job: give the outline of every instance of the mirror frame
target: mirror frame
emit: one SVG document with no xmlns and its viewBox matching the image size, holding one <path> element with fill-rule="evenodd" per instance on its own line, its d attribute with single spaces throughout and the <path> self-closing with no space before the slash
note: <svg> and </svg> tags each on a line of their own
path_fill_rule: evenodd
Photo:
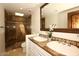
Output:
<svg viewBox="0 0 79 59">
<path fill-rule="evenodd" d="M 79 34 L 79 29 L 78 28 L 54 28 L 54 30 L 53 30 L 54 32 L 64 32 L 64 33 L 76 33 L 76 34 Z M 40 7 L 40 29 L 41 31 L 49 31 L 49 28 L 43 28 L 41 27 L 41 19 L 42 19 L 42 8 L 44 8 L 45 6 L 48 5 L 49 3 L 45 3 Z M 68 21 L 69 21 L 69 17 L 68 17 Z M 69 16 L 69 15 L 68 15 Z M 68 25 L 69 26 L 69 25 Z"/>
<path fill-rule="evenodd" d="M 49 31 L 49 29 L 48 28 L 44 28 L 41 26 L 42 20 L 41 22 L 42 16 L 42 8 L 43 8 L 50 3 L 44 3 L 40 8 L 40 30 L 45 31 Z"/>
</svg>

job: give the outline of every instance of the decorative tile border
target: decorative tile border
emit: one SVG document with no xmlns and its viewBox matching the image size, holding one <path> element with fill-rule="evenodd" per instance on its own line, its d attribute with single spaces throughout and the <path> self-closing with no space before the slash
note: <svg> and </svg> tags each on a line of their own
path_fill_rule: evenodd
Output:
<svg viewBox="0 0 79 59">
<path fill-rule="evenodd" d="M 58 41 L 68 43 L 66 44 L 77 46 L 79 49 L 79 42 L 75 41 L 62 38 L 54 37 L 52 37 L 52 41 Z"/>
<path fill-rule="evenodd" d="M 70 40 L 62 38 L 56 37 L 52 37 L 51 40 L 54 41 L 64 42 L 68 44 L 69 45 L 73 45 L 78 47 L 79 49 L 79 42 L 77 41 Z M 39 36 L 43 37 L 48 38 L 48 36 L 43 34 L 39 34 Z"/>
</svg>

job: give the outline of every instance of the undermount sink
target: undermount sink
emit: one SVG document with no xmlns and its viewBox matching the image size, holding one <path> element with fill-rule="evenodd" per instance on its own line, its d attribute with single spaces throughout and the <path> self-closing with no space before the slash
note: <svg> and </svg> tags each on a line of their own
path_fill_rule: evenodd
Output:
<svg viewBox="0 0 79 59">
<path fill-rule="evenodd" d="M 47 38 L 42 37 L 38 36 L 34 37 L 33 39 L 39 42 L 47 41 Z"/>
<path fill-rule="evenodd" d="M 75 47 L 77 46 L 71 45 L 69 47 L 69 45 L 65 43 L 64 45 L 62 42 L 60 43 L 57 41 L 52 41 L 48 43 L 47 42 L 47 47 L 55 51 L 64 55 L 71 56 L 77 56 L 75 55 L 79 56 L 79 48 Z"/>
</svg>

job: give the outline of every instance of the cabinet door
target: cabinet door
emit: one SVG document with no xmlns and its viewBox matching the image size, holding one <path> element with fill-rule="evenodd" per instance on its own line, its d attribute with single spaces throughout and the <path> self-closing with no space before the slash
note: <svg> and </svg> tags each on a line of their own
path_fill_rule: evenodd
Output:
<svg viewBox="0 0 79 59">
<path fill-rule="evenodd" d="M 52 56 L 50 54 L 41 48 L 37 45 L 31 41 L 29 39 L 29 44 L 30 48 L 29 51 L 31 56 Z"/>
<path fill-rule="evenodd" d="M 30 54 L 30 45 L 31 47 L 29 37 L 36 36 L 33 34 L 31 35 L 26 35 L 26 55 L 29 56 Z"/>
<path fill-rule="evenodd" d="M 29 43 L 28 46 L 28 55 L 31 56 L 40 56 L 37 51 L 36 47 L 34 45 L 29 39 L 28 42 Z"/>
</svg>

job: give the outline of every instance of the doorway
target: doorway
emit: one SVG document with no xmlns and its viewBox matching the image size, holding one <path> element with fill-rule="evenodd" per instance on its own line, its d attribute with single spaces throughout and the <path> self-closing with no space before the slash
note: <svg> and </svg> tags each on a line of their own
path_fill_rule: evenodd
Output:
<svg viewBox="0 0 79 59">
<path fill-rule="evenodd" d="M 76 11 L 68 13 L 68 27 L 71 28 L 79 28 L 79 11 Z"/>
</svg>

